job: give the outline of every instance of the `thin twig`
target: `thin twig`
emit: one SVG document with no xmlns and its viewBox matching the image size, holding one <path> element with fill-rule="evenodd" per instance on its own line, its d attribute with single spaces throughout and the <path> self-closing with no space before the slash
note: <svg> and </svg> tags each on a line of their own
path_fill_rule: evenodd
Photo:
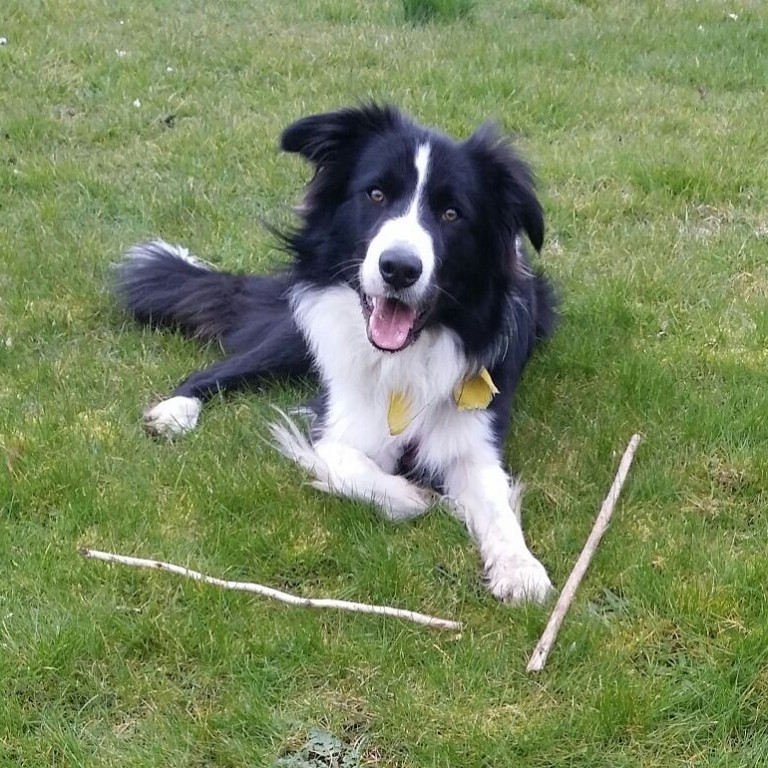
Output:
<svg viewBox="0 0 768 768">
<path fill-rule="evenodd" d="M 543 633 L 531 656 L 527 668 L 528 672 L 540 671 L 544 666 L 550 651 L 554 643 L 563 620 L 575 595 L 577 589 L 592 559 L 609 523 L 641 438 L 639 434 L 634 433 L 622 457 L 618 470 L 608 494 L 603 503 L 590 534 L 578 559 L 562 590 Z"/>
<path fill-rule="evenodd" d="M 206 575 L 194 570 L 170 563 L 155 560 L 138 558 L 84 548 L 79 553 L 84 557 L 102 560 L 107 562 L 166 571 L 193 579 L 197 581 L 227 589 L 256 593 L 291 605 L 318 608 L 333 608 L 355 612 L 389 616 L 404 619 L 428 626 L 441 629 L 459 630 L 463 627 L 461 622 L 443 619 L 412 611 L 386 606 L 374 605 L 327 598 L 319 599 L 301 597 L 266 586 L 250 582 L 229 581 Z"/>
</svg>

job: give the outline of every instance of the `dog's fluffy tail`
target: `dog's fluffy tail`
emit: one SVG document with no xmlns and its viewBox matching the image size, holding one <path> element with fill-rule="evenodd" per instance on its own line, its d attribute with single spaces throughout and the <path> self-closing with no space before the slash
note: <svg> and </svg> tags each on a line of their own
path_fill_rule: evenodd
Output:
<svg viewBox="0 0 768 768">
<path fill-rule="evenodd" d="M 247 276 L 216 271 L 189 254 L 187 248 L 158 241 L 133 246 L 116 269 L 115 291 L 126 309 L 141 323 L 162 327 L 175 327 L 191 337 L 219 341 L 227 352 L 237 352 L 261 341 L 277 327 L 293 326 L 288 299 L 288 274 L 272 276 Z M 302 346 L 299 333 L 296 328 L 297 341 Z"/>
</svg>

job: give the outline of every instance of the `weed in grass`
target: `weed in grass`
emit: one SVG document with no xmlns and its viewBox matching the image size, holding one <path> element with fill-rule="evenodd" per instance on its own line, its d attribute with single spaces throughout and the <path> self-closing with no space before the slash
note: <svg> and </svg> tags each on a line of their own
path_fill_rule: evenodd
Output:
<svg viewBox="0 0 768 768">
<path fill-rule="evenodd" d="M 309 731 L 306 743 L 297 751 L 283 756 L 276 761 L 275 768 L 357 768 L 368 763 L 365 759 L 363 751 L 363 743 L 359 741 L 351 746 L 323 729 L 314 728 Z"/>
</svg>

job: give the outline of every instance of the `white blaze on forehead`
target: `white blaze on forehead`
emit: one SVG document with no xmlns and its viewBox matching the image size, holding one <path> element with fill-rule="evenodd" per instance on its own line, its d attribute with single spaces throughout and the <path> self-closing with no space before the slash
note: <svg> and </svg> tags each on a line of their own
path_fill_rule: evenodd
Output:
<svg viewBox="0 0 768 768">
<path fill-rule="evenodd" d="M 429 168 L 430 152 L 430 144 L 422 144 L 417 149 L 414 162 L 417 172 L 417 183 L 413 201 L 412 200 L 411 209 L 415 206 L 417 210 L 420 206 Z"/>
<path fill-rule="evenodd" d="M 404 213 L 396 218 L 385 219 L 379 230 L 372 239 L 361 268 L 361 284 L 364 292 L 369 295 L 378 296 L 385 295 L 388 291 L 380 274 L 379 261 L 381 254 L 390 249 L 397 248 L 408 250 L 421 261 L 422 273 L 419 279 L 408 291 L 416 301 L 426 292 L 432 280 L 435 262 L 434 247 L 432 237 L 419 219 L 420 212 L 425 208 L 424 201 L 427 180 L 429 175 L 431 148 L 429 143 L 422 143 L 415 150 L 413 161 L 416 172 L 416 183 L 413 194 Z"/>
</svg>

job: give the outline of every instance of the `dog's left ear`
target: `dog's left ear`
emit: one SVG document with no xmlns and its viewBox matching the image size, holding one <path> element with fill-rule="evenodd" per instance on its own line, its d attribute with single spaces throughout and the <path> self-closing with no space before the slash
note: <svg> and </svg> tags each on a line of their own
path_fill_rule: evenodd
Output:
<svg viewBox="0 0 768 768">
<path fill-rule="evenodd" d="M 375 133 L 382 133 L 400 123 L 403 119 L 398 110 L 388 105 L 367 104 L 356 108 L 349 108 L 305 117 L 289 125 L 282 134 L 280 142 L 281 150 L 299 154 L 311 162 L 318 168 L 333 162 L 341 156 L 348 156 L 354 145 Z"/>
<path fill-rule="evenodd" d="M 500 137 L 495 127 L 491 124 L 485 124 L 467 140 L 466 144 L 470 151 L 478 157 L 485 170 L 486 181 L 492 194 L 502 207 L 502 219 L 509 217 L 515 230 L 523 229 L 537 251 L 541 250 L 544 238 L 544 219 L 542 207 L 536 195 L 534 177 L 528 165 L 515 153 L 508 140 Z"/>
</svg>

